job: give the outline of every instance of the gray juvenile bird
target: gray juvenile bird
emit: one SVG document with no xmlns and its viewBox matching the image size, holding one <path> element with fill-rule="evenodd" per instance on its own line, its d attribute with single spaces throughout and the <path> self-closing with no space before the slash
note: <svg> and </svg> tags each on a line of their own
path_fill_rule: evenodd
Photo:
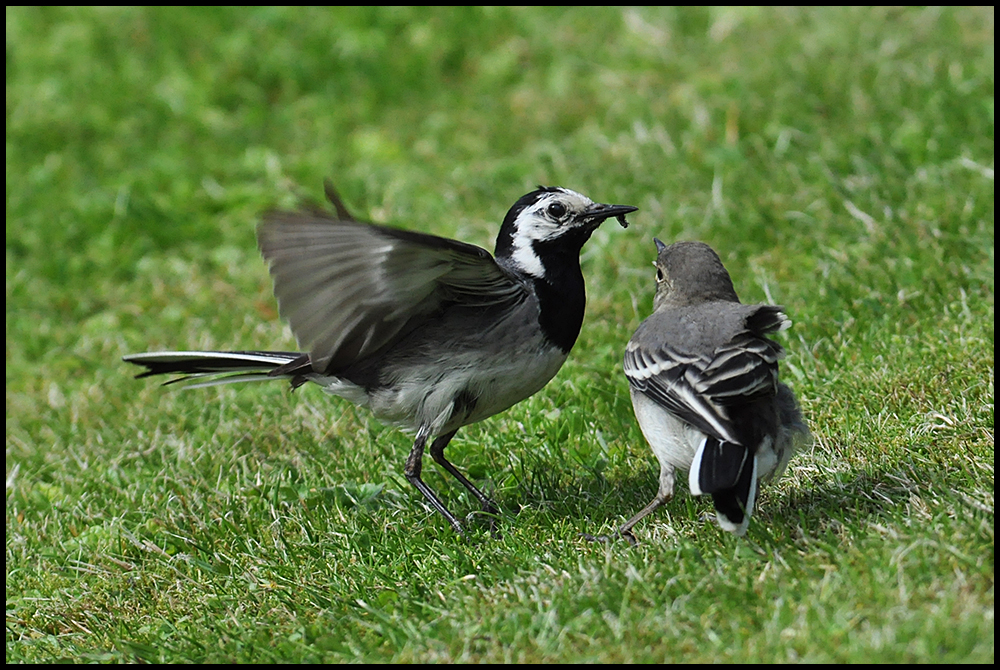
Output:
<svg viewBox="0 0 1000 670">
<path fill-rule="evenodd" d="M 639 326 L 627 346 L 623 363 L 636 418 L 660 465 L 659 489 L 655 499 L 620 528 L 620 533 L 634 543 L 631 531 L 635 524 L 673 497 L 676 469 L 688 470 L 688 486 L 693 495 L 711 494 L 721 528 L 739 535 L 745 534 L 754 507 L 758 481 L 780 477 L 794 452 L 812 439 L 791 390 L 778 380 L 778 363 L 784 349 L 764 335 L 788 328 L 791 324 L 779 306 L 741 304 L 730 277 L 716 252 L 701 242 L 679 242 L 668 246 L 654 238 L 658 252 L 654 312 Z"/>
<path fill-rule="evenodd" d="M 494 257 L 482 248 L 446 238 L 354 220 L 328 184 L 328 196 L 337 209 L 336 217 L 320 212 L 270 214 L 258 229 L 258 243 L 269 265 L 280 310 L 305 352 L 236 351 L 152 352 L 124 356 L 125 361 L 147 368 L 137 377 L 176 373 L 190 387 L 282 378 L 290 380 L 293 388 L 309 382 L 371 410 L 379 418 L 417 434 L 405 464 L 404 475 L 457 532 L 463 532 L 459 521 L 420 478 L 423 450 L 430 439 L 430 456 L 474 495 L 487 513 L 497 514 L 497 506 L 444 457 L 444 450 L 459 428 L 491 416 L 536 393 L 557 373 L 576 340 L 582 324 L 586 299 L 579 257 L 583 246 L 604 219 L 615 218 L 625 227 L 625 216 L 637 207 L 601 204 L 569 189 L 542 186 L 520 198 L 508 212 L 499 231 Z"/>
</svg>

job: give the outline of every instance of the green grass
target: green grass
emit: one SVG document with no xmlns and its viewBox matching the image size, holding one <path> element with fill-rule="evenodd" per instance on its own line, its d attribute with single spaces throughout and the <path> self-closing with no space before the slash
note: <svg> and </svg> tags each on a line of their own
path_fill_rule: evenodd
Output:
<svg viewBox="0 0 1000 670">
<path fill-rule="evenodd" d="M 994 9 L 81 9 L 7 8 L 6 149 L 6 662 L 94 661 L 987 662 L 994 658 Z M 268 385 L 176 392 L 133 377 L 121 355 L 153 349 L 292 348 L 295 342 L 279 319 L 253 233 L 261 211 L 321 197 L 323 177 L 331 177 L 353 209 L 366 217 L 490 246 L 508 206 L 538 183 L 564 185 L 600 200 L 638 205 L 628 230 L 606 225 L 584 250 L 589 302 L 583 333 L 567 365 L 541 393 L 500 415 L 460 432 L 448 454 L 505 507 L 502 540 L 473 523 L 469 541 L 458 539 L 401 476 L 410 438 L 317 389 Z M 653 238 L 705 240 L 719 250 L 744 301 L 782 303 L 794 320 L 782 373 L 800 397 L 817 441 L 762 498 L 746 539 L 719 531 L 709 502 L 682 494 L 636 528 L 641 545 L 587 543 L 581 533 L 609 533 L 654 496 L 658 468 L 634 421 L 620 364 L 624 344 L 651 306 Z M 430 462 L 426 477 L 460 516 L 476 505 Z"/>
</svg>

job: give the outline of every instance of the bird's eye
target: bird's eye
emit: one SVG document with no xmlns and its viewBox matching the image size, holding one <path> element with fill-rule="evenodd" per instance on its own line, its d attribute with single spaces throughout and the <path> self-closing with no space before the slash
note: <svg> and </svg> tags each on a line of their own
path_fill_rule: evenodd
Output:
<svg viewBox="0 0 1000 670">
<path fill-rule="evenodd" d="M 658 283 L 663 281 L 664 279 L 664 275 L 662 270 L 658 268 L 657 267 L 656 274 L 656 280 Z"/>
<path fill-rule="evenodd" d="M 555 219 L 560 219 L 565 215 L 567 211 L 565 205 L 559 202 L 555 202 L 548 206 L 547 211 L 550 216 Z"/>
</svg>

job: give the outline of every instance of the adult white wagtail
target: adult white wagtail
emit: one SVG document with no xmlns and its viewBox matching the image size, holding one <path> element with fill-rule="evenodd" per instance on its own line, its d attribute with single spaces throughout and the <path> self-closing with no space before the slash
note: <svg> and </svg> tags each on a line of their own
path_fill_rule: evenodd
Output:
<svg viewBox="0 0 1000 670">
<path fill-rule="evenodd" d="M 792 325 L 779 306 L 741 304 L 730 277 L 716 252 L 701 242 L 679 242 L 668 246 L 654 238 L 658 252 L 654 312 L 638 327 L 627 346 L 623 363 L 636 418 L 660 465 L 659 489 L 655 498 L 619 530 L 633 543 L 632 526 L 673 497 L 676 469 L 688 470 L 688 486 L 693 495 L 711 494 L 721 527 L 740 536 L 746 531 L 754 507 L 758 481 L 780 477 L 793 453 L 811 438 L 791 390 L 778 380 L 778 361 L 784 353 L 780 345 L 764 336 Z"/>
<path fill-rule="evenodd" d="M 404 466 L 404 475 L 460 534 L 462 525 L 421 478 L 422 455 L 429 439 L 431 456 L 477 498 L 485 512 L 495 515 L 499 508 L 444 457 L 444 450 L 459 428 L 494 415 L 537 392 L 557 373 L 578 337 L 585 311 L 585 287 L 579 259 L 583 245 L 603 221 L 613 217 L 626 227 L 625 215 L 637 207 L 601 204 L 566 188 L 542 187 L 521 197 L 509 210 L 499 231 L 494 256 L 479 247 L 446 238 L 354 220 L 328 184 L 327 193 L 338 214 L 281 212 L 268 215 L 258 229 L 258 246 L 269 264 L 281 316 L 287 320 L 304 353 L 257 351 L 152 352 L 125 356 L 124 360 L 147 368 L 138 377 L 162 374 L 184 375 L 172 381 L 194 387 L 279 378 L 289 379 L 293 388 L 312 381 L 329 392 L 371 409 L 377 418 L 415 432 L 415 441 Z"/>
</svg>

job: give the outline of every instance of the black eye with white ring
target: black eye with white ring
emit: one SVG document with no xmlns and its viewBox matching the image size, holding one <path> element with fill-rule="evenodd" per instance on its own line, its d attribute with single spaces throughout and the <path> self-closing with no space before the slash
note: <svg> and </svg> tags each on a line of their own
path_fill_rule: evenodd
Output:
<svg viewBox="0 0 1000 670">
<path fill-rule="evenodd" d="M 664 279 L 664 275 L 663 271 L 659 268 L 657 268 L 656 273 L 656 281 L 661 283 Z"/>
<path fill-rule="evenodd" d="M 566 206 L 559 202 L 554 202 L 548 206 L 547 213 L 554 219 L 560 219 L 565 216 L 567 211 Z"/>
</svg>

